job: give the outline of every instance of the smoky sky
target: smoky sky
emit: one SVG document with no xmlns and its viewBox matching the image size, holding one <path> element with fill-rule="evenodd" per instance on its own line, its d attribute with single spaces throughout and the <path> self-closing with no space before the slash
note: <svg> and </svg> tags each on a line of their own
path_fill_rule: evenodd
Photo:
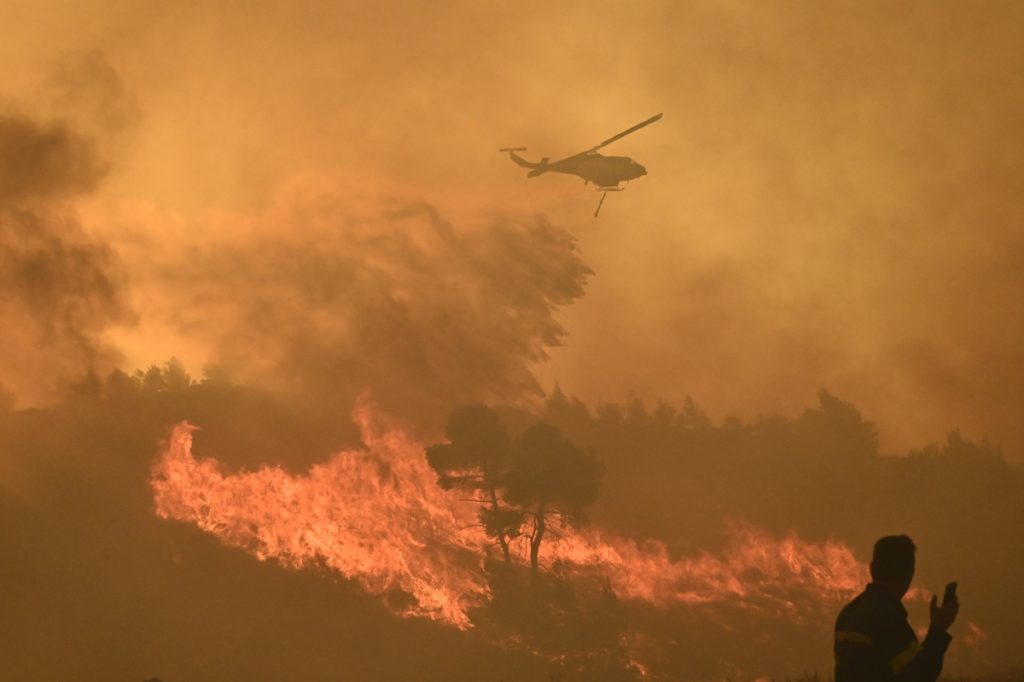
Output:
<svg viewBox="0 0 1024 682">
<path fill-rule="evenodd" d="M 338 182 L 299 183 L 289 189 L 265 213 L 212 216 L 192 227 L 196 232 L 169 246 L 153 241 L 126 253 L 126 259 L 144 265 L 148 274 L 138 276 L 138 295 L 147 299 L 150 311 L 187 344 L 213 342 L 209 363 L 247 382 L 283 390 L 309 405 L 327 401 L 342 416 L 360 393 L 368 392 L 382 407 L 416 425 L 436 426 L 455 405 L 481 400 L 512 403 L 542 395 L 532 369 L 565 337 L 555 311 L 581 297 L 590 271 L 576 249 L 574 238 L 542 216 L 492 211 L 478 216 L 461 209 L 437 207 L 405 189 L 376 187 L 366 180 L 348 179 Z M 365 185 L 355 193 L 350 185 Z"/>
<path fill-rule="evenodd" d="M 0 325 L 4 330 L 4 354 L 0 369 L 0 382 L 20 398 L 30 401 L 46 400 L 65 382 L 77 380 L 90 371 L 109 371 L 118 361 L 116 350 L 101 338 L 103 330 L 115 323 L 128 321 L 131 316 L 123 297 L 121 276 L 114 254 L 104 240 L 90 236 L 82 227 L 70 202 L 95 188 L 105 173 L 105 164 L 91 139 L 81 136 L 62 121 L 41 121 L 20 113 L 0 113 Z"/>
<path fill-rule="evenodd" d="M 404 183 L 443 212 L 447 199 L 469 196 L 489 208 L 540 212 L 575 236 L 595 273 L 586 297 L 557 317 L 569 335 L 538 376 L 545 389 L 555 384 L 594 403 L 635 394 L 678 404 L 691 394 L 717 419 L 783 410 L 795 415 L 823 387 L 854 400 L 878 423 L 884 449 L 897 453 L 956 427 L 1017 453 L 1024 438 L 1016 415 L 1023 403 L 1021 367 L 1021 173 L 1012 151 L 1020 146 L 1022 16 L 1018 4 L 855 3 L 521 3 L 504 13 L 478 3 L 273 6 L 220 2 L 147 9 L 126 3 L 40 14 L 28 8 L 5 8 L 2 80 L 14 96 L 31 90 L 34 74 L 55 70 L 63 50 L 102 50 L 146 115 L 95 201 L 109 211 L 128 203 L 180 214 L 184 231 L 207 229 L 190 217 L 205 210 L 263 210 L 296 175 L 342 173 L 358 193 L 360 177 Z M 528 158 L 574 154 L 659 111 L 664 119 L 606 149 L 643 163 L 650 173 L 607 201 L 599 220 L 590 217 L 598 196 L 573 178 L 548 175 L 529 180 L 496 149 L 526 145 Z M 144 325 L 117 341 L 135 367 L 179 353 L 196 372 L 213 352 L 214 338 L 187 353 Z M 125 235 L 98 218 L 96 228 L 118 244 Z"/>
<path fill-rule="evenodd" d="M 90 142 L 77 136 L 60 123 L 45 125 L 24 117 L 9 114 L 0 118 L 0 142 L 4 163 L 0 170 L 0 197 L 6 209 L 40 200 L 57 199 L 93 189 L 103 174 L 103 169 L 94 149 Z"/>
</svg>

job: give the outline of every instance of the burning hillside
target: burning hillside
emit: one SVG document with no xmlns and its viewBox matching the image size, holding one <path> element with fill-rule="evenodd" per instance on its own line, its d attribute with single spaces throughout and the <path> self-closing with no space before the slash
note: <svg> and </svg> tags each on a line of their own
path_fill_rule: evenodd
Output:
<svg viewBox="0 0 1024 682">
<path fill-rule="evenodd" d="M 487 602 L 490 592 L 483 568 L 494 544 L 477 522 L 475 503 L 440 487 L 426 459 L 424 447 L 398 429 L 384 427 L 370 407 L 358 407 L 353 416 L 361 428 L 364 448 L 340 452 L 300 477 L 269 466 L 252 472 L 228 474 L 213 460 L 192 457 L 192 426 L 178 424 L 154 470 L 153 486 L 157 512 L 162 517 L 192 522 L 229 545 L 243 548 L 257 557 L 296 567 L 320 563 L 359 583 L 372 594 L 392 595 L 389 601 L 400 614 L 428 617 L 462 628 L 472 627 L 472 609 Z M 540 557 L 542 570 L 592 570 L 598 573 L 618 599 L 659 606 L 723 604 L 753 610 L 770 618 L 791 619 L 826 615 L 865 584 L 867 570 L 841 542 L 809 543 L 792 534 L 780 539 L 750 527 L 734 526 L 731 546 L 720 556 L 673 557 L 661 542 L 637 542 L 595 529 L 556 523 Z M 519 565 L 527 564 L 529 551 L 524 532 L 511 542 L 512 556 Z M 406 599 L 394 599 L 395 592 L 406 594 Z"/>
</svg>

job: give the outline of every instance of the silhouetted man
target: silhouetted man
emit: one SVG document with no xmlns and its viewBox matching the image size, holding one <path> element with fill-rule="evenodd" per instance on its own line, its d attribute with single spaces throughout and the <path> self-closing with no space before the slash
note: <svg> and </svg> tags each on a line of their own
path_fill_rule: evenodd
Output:
<svg viewBox="0 0 1024 682">
<path fill-rule="evenodd" d="M 932 597 L 930 607 L 930 627 L 923 643 L 919 644 L 901 601 L 911 584 L 915 569 L 915 546 L 908 536 L 886 536 L 876 542 L 870 567 L 872 580 L 861 594 L 843 608 L 837 619 L 835 629 L 835 682 L 935 682 L 941 673 L 944 654 L 951 640 L 947 631 L 958 613 L 959 604 L 955 594 L 938 607 L 936 595 Z"/>
</svg>

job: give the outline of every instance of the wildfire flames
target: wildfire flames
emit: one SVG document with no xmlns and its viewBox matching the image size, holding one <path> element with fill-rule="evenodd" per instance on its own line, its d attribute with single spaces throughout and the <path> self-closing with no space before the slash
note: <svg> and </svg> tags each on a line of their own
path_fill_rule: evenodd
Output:
<svg viewBox="0 0 1024 682">
<path fill-rule="evenodd" d="M 373 594 L 405 593 L 411 597 L 392 607 L 400 613 L 439 620 L 463 629 L 471 627 L 470 610 L 490 598 L 483 565 L 492 543 L 478 523 L 476 505 L 440 488 L 426 459 L 423 445 L 382 421 L 369 406 L 360 405 L 352 415 L 362 431 L 363 448 L 340 452 L 302 476 L 291 476 L 279 468 L 267 467 L 251 472 L 224 474 L 216 460 L 194 458 L 191 451 L 193 427 L 183 422 L 174 428 L 167 447 L 155 464 L 152 483 L 158 516 L 195 523 L 227 544 L 244 549 L 262 560 L 271 558 L 291 567 L 322 564 L 357 582 Z M 792 534 L 780 540 L 750 527 L 734 526 L 732 543 L 719 558 L 708 554 L 676 560 L 661 542 L 640 543 L 589 529 L 557 528 L 541 553 L 543 569 L 566 567 L 599 571 L 619 600 L 638 600 L 658 606 L 728 602 L 744 608 L 769 609 L 779 616 L 793 619 L 807 613 L 829 611 L 863 587 L 868 572 L 845 545 L 835 542 L 811 544 Z M 517 543 L 514 558 L 526 564 L 528 548 Z"/>
<path fill-rule="evenodd" d="M 746 608 L 764 608 L 774 604 L 780 615 L 798 619 L 803 611 L 827 610 L 861 590 L 867 580 L 868 572 L 845 545 L 830 541 L 820 545 L 809 543 L 792 534 L 780 540 L 753 528 L 735 525 L 731 528 L 732 542 L 720 559 L 705 553 L 695 558 L 672 559 L 663 543 L 649 542 L 641 546 L 631 540 L 611 537 L 603 538 L 597 531 L 586 531 L 559 539 L 549 551 L 552 558 L 572 564 L 597 566 L 605 572 L 618 598 L 640 600 L 661 606 L 677 603 L 700 604 L 728 600 Z"/>
</svg>

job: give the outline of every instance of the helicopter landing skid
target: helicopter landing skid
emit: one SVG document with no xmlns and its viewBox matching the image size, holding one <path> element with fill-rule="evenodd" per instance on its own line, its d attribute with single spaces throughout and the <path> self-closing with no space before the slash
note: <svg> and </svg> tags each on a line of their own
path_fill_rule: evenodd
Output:
<svg viewBox="0 0 1024 682">
<path fill-rule="evenodd" d="M 602 192 L 602 195 L 600 200 L 595 211 L 594 218 L 598 217 L 600 211 L 604 201 L 608 192 L 621 192 L 625 188 L 613 187 L 601 187 L 596 190 Z"/>
</svg>

